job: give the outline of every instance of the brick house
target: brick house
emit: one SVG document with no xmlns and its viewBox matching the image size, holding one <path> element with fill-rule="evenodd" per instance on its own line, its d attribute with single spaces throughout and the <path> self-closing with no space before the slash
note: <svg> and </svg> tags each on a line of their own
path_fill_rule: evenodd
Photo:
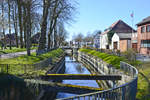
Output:
<svg viewBox="0 0 150 100">
<path fill-rule="evenodd" d="M 137 35 L 138 37 L 137 32 L 134 33 L 132 33 L 131 41 L 132 45 L 132 49 L 136 51 L 137 51 L 137 45 L 138 41 L 137 43 L 138 38 Z"/>
<path fill-rule="evenodd" d="M 137 24 L 138 30 L 137 28 L 138 36 L 138 52 L 142 54 L 146 54 L 150 55 L 150 16 L 144 19 L 140 22 Z"/>
<path fill-rule="evenodd" d="M 134 29 L 127 24 L 121 20 L 118 20 L 118 21 L 114 23 L 101 34 L 100 37 L 101 41 L 100 39 L 100 48 L 103 49 L 114 49 L 112 45 L 112 43 L 111 45 L 108 41 L 108 35 L 110 31 L 112 31 L 117 34 L 120 34 L 121 32 L 121 36 L 123 34 L 129 34 L 130 33 L 131 35 L 132 32 L 136 32 Z M 115 42 L 114 44 L 115 46 L 117 41 L 113 41 Z M 118 42 L 117 44 L 119 44 Z M 131 38 L 130 39 L 131 41 Z"/>
</svg>

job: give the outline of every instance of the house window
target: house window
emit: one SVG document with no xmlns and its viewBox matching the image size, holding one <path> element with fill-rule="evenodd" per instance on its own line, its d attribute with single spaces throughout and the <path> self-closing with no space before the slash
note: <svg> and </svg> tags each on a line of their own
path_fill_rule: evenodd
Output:
<svg viewBox="0 0 150 100">
<path fill-rule="evenodd" d="M 150 40 L 141 40 L 141 47 L 145 47 L 144 48 L 150 47 Z"/>
<path fill-rule="evenodd" d="M 144 33 L 145 31 L 145 26 L 142 26 L 141 29 L 141 33 Z"/>
<path fill-rule="evenodd" d="M 149 32 L 150 32 L 150 25 L 147 25 L 146 27 L 146 31 Z"/>
</svg>

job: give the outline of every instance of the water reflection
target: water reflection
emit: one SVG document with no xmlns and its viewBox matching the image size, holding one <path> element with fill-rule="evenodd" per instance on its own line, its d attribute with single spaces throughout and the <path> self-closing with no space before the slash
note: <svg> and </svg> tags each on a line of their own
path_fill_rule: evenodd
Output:
<svg viewBox="0 0 150 100">
<path fill-rule="evenodd" d="M 81 63 L 75 62 L 77 61 L 73 58 L 68 56 L 67 55 L 65 59 L 66 63 L 66 69 L 65 74 L 90 74 L 90 73 Z M 66 84 L 70 84 L 83 86 L 98 87 L 98 83 L 97 85 L 96 81 L 92 80 L 63 80 L 63 83 Z M 63 98 L 73 96 L 77 94 L 62 93 L 58 93 L 57 98 Z"/>
<path fill-rule="evenodd" d="M 83 73 L 85 70 L 86 69 L 81 66 L 83 65 L 78 64 L 80 65 L 78 65 L 75 67 L 76 69 L 79 73 Z"/>
</svg>

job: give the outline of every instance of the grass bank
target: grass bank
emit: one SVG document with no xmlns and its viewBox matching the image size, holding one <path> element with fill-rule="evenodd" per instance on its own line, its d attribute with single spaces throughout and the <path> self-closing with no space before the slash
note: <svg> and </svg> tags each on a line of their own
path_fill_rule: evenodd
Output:
<svg viewBox="0 0 150 100">
<path fill-rule="evenodd" d="M 48 58 L 52 58 L 52 64 L 53 64 L 59 61 L 61 57 L 64 53 L 65 52 L 61 49 L 55 49 L 57 50 L 53 50 L 47 53 L 37 56 L 36 55 L 35 53 L 32 53 L 31 56 L 28 56 L 26 55 L 14 58 L 8 59 L 1 59 L 0 62 L 1 66 L 0 64 L 1 70 L 7 70 L 7 68 L 3 69 L 2 68 L 3 65 L 1 64 L 9 64 L 9 68 L 8 69 L 10 70 L 9 74 L 18 75 L 24 74 L 27 73 L 29 75 L 42 75 L 46 73 L 48 71 L 49 67 L 47 66 L 40 68 L 36 69 L 36 68 L 32 66 L 32 64 L 39 63 L 39 62 L 44 60 Z M 28 66 L 23 66 L 26 65 Z"/>
<path fill-rule="evenodd" d="M 123 57 L 119 57 L 117 56 L 104 53 L 99 52 L 99 51 L 88 49 L 83 48 L 79 50 L 79 51 L 92 55 L 97 57 L 101 59 L 109 64 L 110 64 L 117 68 L 118 70 L 120 67 L 120 61 L 128 62 L 128 60 Z"/>
<path fill-rule="evenodd" d="M 145 62 L 143 63 L 142 64 L 142 65 L 138 67 L 139 74 L 138 77 L 138 89 L 137 96 L 137 100 L 150 100 L 150 62 Z"/>
</svg>

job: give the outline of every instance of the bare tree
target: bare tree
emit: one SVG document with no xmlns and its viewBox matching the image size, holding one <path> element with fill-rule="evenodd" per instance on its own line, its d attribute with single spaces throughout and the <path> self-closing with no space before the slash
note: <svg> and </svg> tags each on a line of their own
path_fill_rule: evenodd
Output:
<svg viewBox="0 0 150 100">
<path fill-rule="evenodd" d="M 16 1 L 13 1 L 12 10 L 13 8 L 12 14 L 13 24 L 15 33 L 16 43 L 16 47 L 18 48 L 19 47 L 18 38 L 18 18 L 17 9 L 17 5 Z"/>
<path fill-rule="evenodd" d="M 67 31 L 65 29 L 63 24 L 61 22 L 58 26 L 58 32 L 56 40 L 57 38 L 57 46 L 61 46 L 64 41 L 66 40 L 68 32 L 67 34 Z"/>
<path fill-rule="evenodd" d="M 57 40 L 56 40 L 58 35 L 57 34 L 57 27 L 59 23 L 59 22 L 64 23 L 71 19 L 72 19 L 72 12 L 75 8 L 70 4 L 70 1 L 66 0 L 55 0 L 55 1 L 50 9 L 50 25 L 48 35 L 48 48 L 50 48 L 51 40 L 50 40 L 51 38 L 49 37 L 53 36 L 53 38 L 54 41 L 53 42 L 55 48 L 57 45 Z"/>
<path fill-rule="evenodd" d="M 12 49 L 11 38 L 11 17 L 10 19 L 11 15 L 11 7 L 10 0 L 8 0 L 8 17 L 9 29 L 9 37 L 10 35 L 9 39 L 9 43 L 11 44 L 9 44 L 10 50 Z"/>
<path fill-rule="evenodd" d="M 23 30 L 22 23 L 23 25 L 22 20 L 22 0 L 17 0 L 18 10 L 19 23 L 20 37 L 20 47 L 23 48 L 24 47 L 23 42 Z"/>
<path fill-rule="evenodd" d="M 5 4 L 5 1 L 1 0 L 0 0 L 1 10 L 1 22 L 0 20 L 1 24 L 1 27 L 3 31 L 2 34 L 3 32 L 4 41 L 3 39 L 4 43 L 4 47 L 6 48 L 6 44 L 5 35 L 5 31 L 8 26 L 8 22 L 6 20 L 4 16 L 5 16 L 4 13 L 5 15 L 4 11 L 5 7 L 4 8 Z"/>
<path fill-rule="evenodd" d="M 50 1 L 48 0 L 43 0 L 43 14 L 41 28 L 41 35 L 39 40 L 39 44 L 38 51 L 39 52 L 44 49 L 46 48 L 46 37 L 47 25 L 48 13 L 50 12 L 48 12 L 50 4 Z"/>
</svg>

